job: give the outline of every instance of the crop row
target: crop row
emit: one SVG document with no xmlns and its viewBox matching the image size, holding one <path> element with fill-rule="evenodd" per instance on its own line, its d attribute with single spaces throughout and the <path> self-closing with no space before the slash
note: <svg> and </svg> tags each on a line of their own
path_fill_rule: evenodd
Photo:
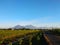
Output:
<svg viewBox="0 0 60 45">
<path fill-rule="evenodd" d="M 20 35 L 20 37 L 16 37 L 11 40 L 7 39 L 6 39 L 0 44 L 3 45 L 40 45 L 42 34 L 41 32 L 32 32 L 34 33 L 29 33 L 21 37 Z"/>
</svg>

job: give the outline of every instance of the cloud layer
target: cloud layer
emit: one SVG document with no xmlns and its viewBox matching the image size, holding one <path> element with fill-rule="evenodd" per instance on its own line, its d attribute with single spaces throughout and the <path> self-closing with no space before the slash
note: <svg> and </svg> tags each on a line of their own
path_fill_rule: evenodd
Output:
<svg viewBox="0 0 60 45">
<path fill-rule="evenodd" d="M 58 22 L 52 21 L 50 21 L 54 18 L 49 16 L 47 17 L 40 18 L 31 20 L 26 21 L 28 20 L 24 21 L 12 22 L 11 20 L 10 22 L 8 21 L 9 22 L 0 23 L 0 28 L 7 28 L 12 27 L 16 25 L 23 25 L 21 26 L 29 25 L 33 25 L 39 27 L 60 27 L 60 23 L 57 21 Z"/>
</svg>

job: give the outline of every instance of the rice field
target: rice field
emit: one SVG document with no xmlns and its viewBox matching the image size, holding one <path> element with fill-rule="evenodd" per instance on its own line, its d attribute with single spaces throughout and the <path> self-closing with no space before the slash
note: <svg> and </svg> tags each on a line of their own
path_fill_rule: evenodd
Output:
<svg viewBox="0 0 60 45">
<path fill-rule="evenodd" d="M 35 45 L 36 42 L 36 45 L 41 43 L 39 42 L 42 40 L 40 40 L 42 36 L 42 32 L 39 30 L 0 30 L 0 45 L 8 45 L 6 44 L 11 45 Z"/>
</svg>

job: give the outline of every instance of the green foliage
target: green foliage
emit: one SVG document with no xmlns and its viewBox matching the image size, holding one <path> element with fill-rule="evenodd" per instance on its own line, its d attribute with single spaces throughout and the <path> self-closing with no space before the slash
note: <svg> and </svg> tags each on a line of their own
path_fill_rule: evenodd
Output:
<svg viewBox="0 0 60 45">
<path fill-rule="evenodd" d="M 41 35 L 42 35 L 40 30 L 0 30 L 0 44 L 2 44 L 6 43 L 4 44 L 13 45 L 11 44 L 16 45 L 14 44 L 19 45 L 23 45 L 28 42 L 29 45 L 32 45 L 33 41 L 32 43 L 32 39 L 34 41 L 33 37 L 34 39 L 36 37 L 35 41 L 38 40 L 36 41 L 40 40 Z M 27 38 L 23 38 L 20 36 L 23 36 Z M 4 42 L 5 43 L 3 43 L 3 42 Z M 12 43 L 13 42 L 15 43 Z"/>
<path fill-rule="evenodd" d="M 60 35 L 60 29 L 53 29 L 51 32 L 54 34 L 59 35 Z"/>
</svg>

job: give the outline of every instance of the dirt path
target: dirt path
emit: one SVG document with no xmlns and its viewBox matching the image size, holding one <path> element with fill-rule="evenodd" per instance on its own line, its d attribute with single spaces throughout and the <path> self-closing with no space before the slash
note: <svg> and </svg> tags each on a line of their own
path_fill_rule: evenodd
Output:
<svg viewBox="0 0 60 45">
<path fill-rule="evenodd" d="M 47 34 L 47 36 L 52 43 L 54 45 L 60 45 L 60 36 L 54 35 L 48 32 L 49 33 L 45 33 L 46 36 Z"/>
</svg>

